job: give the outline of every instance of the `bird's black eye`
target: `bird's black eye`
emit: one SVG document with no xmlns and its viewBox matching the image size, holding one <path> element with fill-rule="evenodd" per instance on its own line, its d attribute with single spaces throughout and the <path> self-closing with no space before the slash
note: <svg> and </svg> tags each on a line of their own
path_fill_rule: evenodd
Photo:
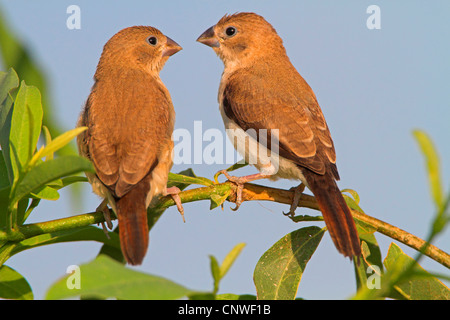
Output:
<svg viewBox="0 0 450 320">
<path fill-rule="evenodd" d="M 147 38 L 147 42 L 151 45 L 154 46 L 158 43 L 158 39 L 154 36 L 151 36 Z"/>
<path fill-rule="evenodd" d="M 227 28 L 225 32 L 227 36 L 231 37 L 235 35 L 237 30 L 236 29 L 236 28 L 231 26 Z"/>
</svg>

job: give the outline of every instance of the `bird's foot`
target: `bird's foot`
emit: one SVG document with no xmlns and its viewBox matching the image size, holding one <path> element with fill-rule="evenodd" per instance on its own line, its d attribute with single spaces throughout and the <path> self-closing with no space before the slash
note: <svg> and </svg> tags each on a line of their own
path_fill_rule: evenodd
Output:
<svg viewBox="0 0 450 320">
<path fill-rule="evenodd" d="M 294 193 L 293 200 L 290 207 L 290 211 L 286 213 L 282 213 L 286 216 L 294 217 L 296 208 L 297 208 L 302 194 L 305 188 L 305 186 L 302 182 L 299 186 L 291 188 L 290 190 L 295 192 Z"/>
<path fill-rule="evenodd" d="M 112 230 L 113 227 L 111 219 L 111 215 L 110 211 L 108 207 L 108 203 L 107 199 L 104 199 L 100 205 L 96 208 L 96 212 L 102 212 L 105 220 L 104 222 L 101 222 L 101 225 L 104 232 L 108 239 L 110 238 L 108 233 L 109 233 L 108 229 L 111 230 Z M 106 222 L 106 226 L 105 224 Z"/>
<path fill-rule="evenodd" d="M 174 186 L 167 189 L 166 190 L 165 195 L 170 195 L 174 201 L 180 214 L 181 214 L 183 221 L 184 222 L 185 222 L 184 211 L 184 209 L 182 205 L 181 199 L 179 195 L 179 194 L 181 191 L 179 188 Z"/>
<path fill-rule="evenodd" d="M 232 182 L 237 185 L 236 196 L 236 202 L 235 200 L 236 207 L 231 209 L 234 211 L 238 210 L 238 209 L 242 203 L 242 194 L 244 186 L 244 184 L 248 182 L 266 178 L 270 177 L 270 175 L 262 174 L 261 173 L 240 177 L 230 176 L 226 170 L 221 170 L 220 173 L 224 174 L 229 181 Z"/>
</svg>

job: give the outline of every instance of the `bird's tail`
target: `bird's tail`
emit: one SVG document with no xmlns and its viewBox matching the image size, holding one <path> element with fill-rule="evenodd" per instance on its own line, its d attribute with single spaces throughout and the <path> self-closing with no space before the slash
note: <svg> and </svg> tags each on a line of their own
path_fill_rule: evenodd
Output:
<svg viewBox="0 0 450 320">
<path fill-rule="evenodd" d="M 361 256 L 361 251 L 360 242 L 355 223 L 348 207 L 337 185 L 335 180 L 330 174 L 320 175 L 310 172 L 304 172 L 309 186 L 317 201 L 322 214 L 331 237 L 338 251 L 344 255 L 352 258 Z"/>
<path fill-rule="evenodd" d="M 125 195 L 116 201 L 117 213 L 119 224 L 119 233 L 122 252 L 127 262 L 132 265 L 137 265 L 141 264 L 147 251 L 149 240 L 149 234 L 147 220 L 147 210 L 145 200 L 148 192 L 143 184 L 139 183 Z"/>
</svg>

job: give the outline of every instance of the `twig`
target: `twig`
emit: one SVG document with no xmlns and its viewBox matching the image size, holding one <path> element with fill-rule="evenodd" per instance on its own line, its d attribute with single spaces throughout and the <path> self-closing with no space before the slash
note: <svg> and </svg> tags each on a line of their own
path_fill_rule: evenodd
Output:
<svg viewBox="0 0 450 320">
<path fill-rule="evenodd" d="M 0 230 L 0 241 L 19 241 L 42 234 L 53 232 L 73 229 L 99 223 L 104 221 L 102 213 L 95 212 L 44 222 L 24 225 L 19 227 L 16 231 L 10 232 Z M 419 251 L 427 242 L 399 228 L 355 210 L 350 210 L 355 219 L 366 223 L 372 226 L 379 232 L 412 248 Z M 271 201 L 286 204 L 291 204 L 294 193 L 292 191 L 253 184 L 245 184 L 242 196 L 243 201 Z M 236 186 L 229 182 L 182 191 L 179 195 L 183 203 L 187 203 L 204 200 L 209 200 L 212 194 L 216 194 L 220 196 L 224 196 L 232 190 L 227 200 L 233 202 L 235 199 Z M 166 208 L 175 205 L 171 197 L 167 196 L 160 199 L 155 208 L 150 210 L 149 219 L 149 226 L 150 228 L 155 224 Z M 450 269 L 450 255 L 429 243 L 424 254 Z M 306 194 L 302 194 L 298 206 L 318 210 L 320 210 L 314 197 Z M 311 221 L 311 217 L 304 219 Z M 319 216 L 316 220 L 320 220 Z"/>
</svg>

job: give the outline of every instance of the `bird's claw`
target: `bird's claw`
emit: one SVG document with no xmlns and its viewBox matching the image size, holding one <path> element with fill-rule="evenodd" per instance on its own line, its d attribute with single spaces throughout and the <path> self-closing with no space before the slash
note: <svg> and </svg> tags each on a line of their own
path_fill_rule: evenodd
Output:
<svg viewBox="0 0 450 320">
<path fill-rule="evenodd" d="M 292 201 L 289 212 L 285 213 L 286 212 L 282 212 L 284 216 L 289 216 L 292 218 L 294 217 L 296 208 L 297 208 L 303 191 L 304 191 L 305 187 L 305 186 L 302 182 L 300 185 L 296 187 L 293 187 L 289 190 L 294 191 L 293 201 L 292 199 Z"/>
<path fill-rule="evenodd" d="M 107 233 L 109 233 L 108 229 L 111 230 L 112 230 L 113 226 L 111 219 L 111 215 L 110 210 L 107 205 L 108 203 L 106 199 L 104 199 L 100 205 L 96 208 L 96 212 L 100 212 L 103 213 L 103 218 L 104 216 L 105 221 L 101 223 L 102 228 L 107 238 L 110 239 L 109 234 Z M 106 226 L 105 224 L 106 222 Z"/>
<path fill-rule="evenodd" d="M 184 223 L 185 221 L 184 213 L 184 209 L 182 205 L 181 199 L 179 195 L 179 193 L 182 191 L 177 187 L 171 187 L 167 189 L 165 195 L 170 195 L 175 203 L 180 214 L 181 214 Z"/>
<path fill-rule="evenodd" d="M 236 206 L 235 208 L 231 208 L 231 210 L 236 211 L 237 211 L 242 203 L 242 194 L 244 186 L 244 185 L 247 181 L 241 177 L 230 176 L 226 170 L 221 170 L 220 173 L 222 173 L 228 180 L 229 181 L 237 185 L 236 196 L 236 200 L 235 202 Z"/>
</svg>

